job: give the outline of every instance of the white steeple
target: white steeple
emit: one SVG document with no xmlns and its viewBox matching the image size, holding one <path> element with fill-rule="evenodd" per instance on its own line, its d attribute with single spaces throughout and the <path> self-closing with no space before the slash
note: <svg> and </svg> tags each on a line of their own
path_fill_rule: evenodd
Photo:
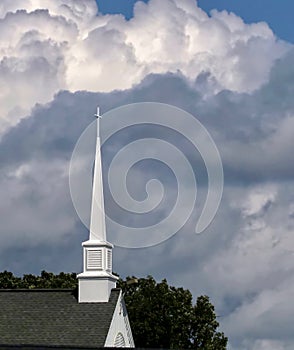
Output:
<svg viewBox="0 0 294 350">
<path fill-rule="evenodd" d="M 106 241 L 106 230 L 105 219 L 102 172 L 100 134 L 100 121 L 101 117 L 99 113 L 99 108 L 97 108 L 97 132 L 96 149 L 93 182 L 91 213 L 89 240 L 82 243 L 83 249 L 83 272 L 77 276 L 79 283 L 79 302 L 107 302 L 111 293 L 111 289 L 116 287 L 116 282 L 118 278 L 112 274 L 112 251 L 113 245 Z"/>
<path fill-rule="evenodd" d="M 90 229 L 90 235 L 89 240 L 99 240 L 106 241 L 105 215 L 104 207 L 103 184 L 102 176 L 101 155 L 100 132 L 100 121 L 101 117 L 99 114 L 99 108 L 97 108 L 97 113 L 95 116 L 97 119 L 97 130 L 96 151 L 94 169 L 94 174 L 92 195 L 92 199 Z"/>
</svg>

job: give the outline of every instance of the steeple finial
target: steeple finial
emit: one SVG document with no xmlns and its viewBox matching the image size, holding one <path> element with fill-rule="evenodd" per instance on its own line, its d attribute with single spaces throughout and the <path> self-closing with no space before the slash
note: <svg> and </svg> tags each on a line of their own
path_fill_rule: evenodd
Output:
<svg viewBox="0 0 294 350">
<path fill-rule="evenodd" d="M 95 116 L 97 119 L 97 137 L 100 137 L 100 120 L 102 117 L 100 114 L 100 108 L 101 107 L 97 106 L 97 111 L 95 115 Z"/>
</svg>

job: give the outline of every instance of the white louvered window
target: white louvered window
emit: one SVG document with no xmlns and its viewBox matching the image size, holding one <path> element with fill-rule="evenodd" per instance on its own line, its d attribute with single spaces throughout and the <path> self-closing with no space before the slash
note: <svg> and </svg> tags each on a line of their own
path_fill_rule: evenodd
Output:
<svg viewBox="0 0 294 350">
<path fill-rule="evenodd" d="M 115 342 L 114 347 L 125 347 L 125 341 L 123 336 L 122 333 L 118 333 L 115 339 Z"/>
<path fill-rule="evenodd" d="M 109 250 L 107 250 L 107 262 L 106 267 L 107 265 L 107 270 L 110 271 L 112 270 L 112 252 Z"/>
<path fill-rule="evenodd" d="M 102 250 L 100 249 L 98 250 L 88 250 L 87 253 L 87 269 L 102 269 Z"/>
</svg>

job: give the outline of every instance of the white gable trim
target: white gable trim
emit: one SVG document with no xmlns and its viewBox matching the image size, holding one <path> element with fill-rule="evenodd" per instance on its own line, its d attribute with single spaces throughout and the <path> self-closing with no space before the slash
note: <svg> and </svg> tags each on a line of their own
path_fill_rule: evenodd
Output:
<svg viewBox="0 0 294 350">
<path fill-rule="evenodd" d="M 131 330 L 127 313 L 126 308 L 123 301 L 122 290 L 120 293 L 115 309 L 109 330 L 106 339 L 104 346 L 105 347 L 129 347 L 133 348 L 135 347 Z M 120 346 L 118 344 L 118 339 L 121 339 Z"/>
</svg>

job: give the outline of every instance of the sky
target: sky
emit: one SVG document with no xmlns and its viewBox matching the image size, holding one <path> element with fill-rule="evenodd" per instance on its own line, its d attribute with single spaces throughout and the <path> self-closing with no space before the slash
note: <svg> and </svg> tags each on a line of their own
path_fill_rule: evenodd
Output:
<svg viewBox="0 0 294 350">
<path fill-rule="evenodd" d="M 179 232 L 166 241 L 149 248 L 133 249 L 116 246 L 114 250 L 114 270 L 122 276 L 133 275 L 141 277 L 151 274 L 158 280 L 166 278 L 170 284 L 189 289 L 195 298 L 201 294 L 209 295 L 221 323 L 221 328 L 229 338 L 229 349 L 269 350 L 293 349 L 294 297 L 294 219 L 293 174 L 294 89 L 293 6 L 292 1 L 231 1 L 151 0 L 146 3 L 129 1 L 96 1 L 58 0 L 2 0 L 0 8 L 0 188 L 2 200 L 0 204 L 0 270 L 8 270 L 18 275 L 48 271 L 80 272 L 82 268 L 81 242 L 87 239 L 88 231 L 76 213 L 70 196 L 69 175 L 71 155 L 82 133 L 92 121 L 97 105 L 110 121 L 111 109 L 138 102 L 165 103 L 182 109 L 198 119 L 210 134 L 218 148 L 224 171 L 224 187 L 222 200 L 215 218 L 204 233 L 196 236 L 195 227 L 205 199 L 208 181 L 204 163 L 192 144 L 172 130 L 153 126 L 135 126 L 116 139 L 107 141 L 102 151 L 104 173 L 108 172 L 114 155 L 135 140 L 153 138 L 168 141 L 185 154 L 197 179 L 197 200 L 191 215 Z M 123 211 L 113 198 L 105 180 L 105 207 L 109 216 L 128 226 L 134 227 L 161 220 L 171 211 L 176 195 L 176 175 L 163 164 L 176 158 L 177 152 L 161 149 L 160 162 L 148 159 L 137 164 L 126 181 L 132 197 L 142 201 L 147 192 L 146 183 L 156 177 L 164 186 L 164 196 L 158 207 L 146 217 Z M 173 122 L 178 124 L 184 135 L 192 131 L 181 116 L 174 116 Z M 194 184 L 188 181 L 181 184 L 186 194 L 194 190 Z M 116 173 L 122 175 L 128 159 L 117 164 Z M 185 216 L 187 208 L 184 204 L 178 209 L 176 220 Z M 146 154 L 157 150 L 153 141 L 144 150 Z M 88 193 L 90 188 L 80 186 L 81 193 Z M 116 235 L 110 232 L 109 241 Z M 138 112 L 138 124 L 142 117 Z"/>
</svg>

